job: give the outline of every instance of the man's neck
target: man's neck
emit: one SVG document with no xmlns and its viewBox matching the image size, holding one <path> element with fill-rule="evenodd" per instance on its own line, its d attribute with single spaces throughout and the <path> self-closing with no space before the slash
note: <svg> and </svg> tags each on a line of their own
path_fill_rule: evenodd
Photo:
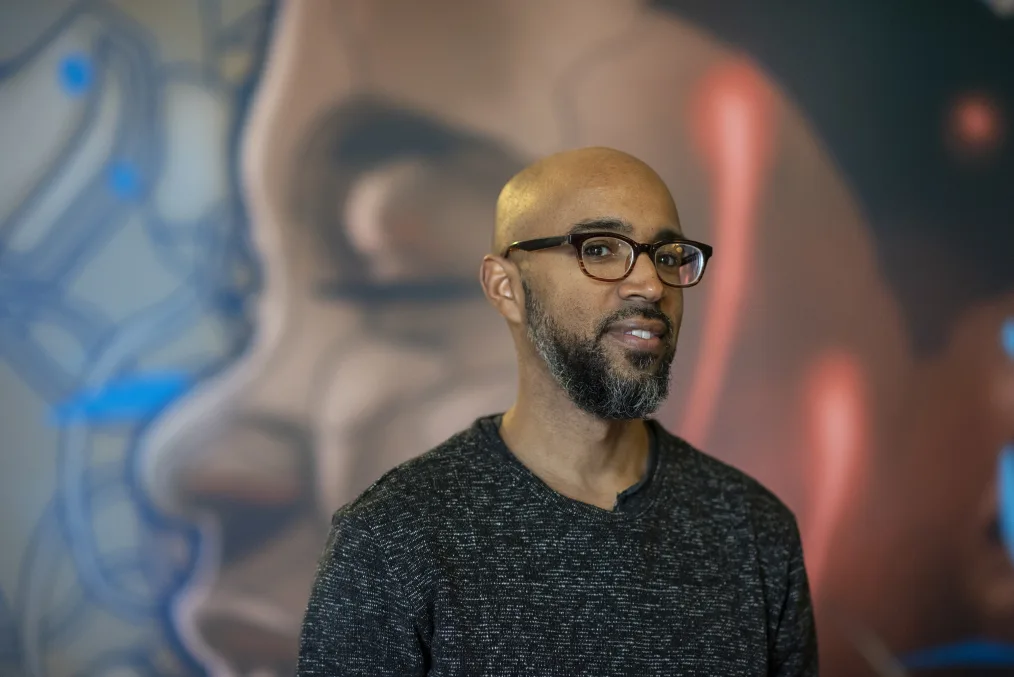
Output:
<svg viewBox="0 0 1014 677">
<path fill-rule="evenodd" d="M 650 436 L 643 420 L 608 421 L 597 418 L 578 408 L 561 391 L 545 398 L 526 396 L 523 386 L 516 402 L 504 415 L 500 433 L 511 452 L 535 474 L 552 488 L 565 496 L 611 510 L 618 494 L 637 483 L 646 473 L 649 454 Z"/>
</svg>

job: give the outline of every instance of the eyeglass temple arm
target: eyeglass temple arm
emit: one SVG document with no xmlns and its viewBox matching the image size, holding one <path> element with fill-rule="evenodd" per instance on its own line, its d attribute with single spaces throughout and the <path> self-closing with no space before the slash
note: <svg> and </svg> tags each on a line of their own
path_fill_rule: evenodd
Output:
<svg viewBox="0 0 1014 677">
<path fill-rule="evenodd" d="M 512 251 L 516 249 L 526 251 L 533 251 L 558 246 L 570 242 L 570 235 L 565 236 L 556 236 L 523 241 L 518 241 L 511 244 L 504 250 L 503 255 L 505 257 Z"/>
</svg>

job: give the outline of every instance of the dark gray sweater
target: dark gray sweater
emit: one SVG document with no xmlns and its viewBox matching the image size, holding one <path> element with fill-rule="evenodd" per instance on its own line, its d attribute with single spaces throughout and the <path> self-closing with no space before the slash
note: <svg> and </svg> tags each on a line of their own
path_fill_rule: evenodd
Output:
<svg viewBox="0 0 1014 677">
<path fill-rule="evenodd" d="M 791 512 L 772 493 L 744 474 L 700 452 L 651 421 L 653 444 L 645 479 L 619 496 L 613 512 L 563 497 L 535 476 L 506 447 L 498 434 L 499 417 L 486 417 L 431 451 L 387 473 L 356 500 L 338 510 L 317 573 L 302 629 L 298 673 L 305 676 L 573 676 L 774 675 L 817 675 L 815 629 L 797 525 Z"/>
</svg>

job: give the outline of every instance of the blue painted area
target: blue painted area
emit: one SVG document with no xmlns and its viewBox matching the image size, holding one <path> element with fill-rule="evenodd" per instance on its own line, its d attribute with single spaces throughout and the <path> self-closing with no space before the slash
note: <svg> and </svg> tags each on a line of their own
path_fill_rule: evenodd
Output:
<svg viewBox="0 0 1014 677">
<path fill-rule="evenodd" d="M 1000 453 L 998 465 L 998 514 L 1001 537 L 1011 561 L 1014 562 L 1014 444 L 1007 444 Z"/>
<path fill-rule="evenodd" d="M 20 642 L 17 623 L 13 610 L 1 591 L 0 593 L 0 668 L 12 667 L 20 663 Z"/>
<path fill-rule="evenodd" d="M 1009 358 L 1014 362 L 1014 316 L 1006 319 L 1002 326 L 1000 339 L 1002 347 Z"/>
<path fill-rule="evenodd" d="M 107 183 L 111 192 L 123 201 L 132 201 L 140 198 L 142 185 L 139 171 L 134 165 L 128 162 L 118 162 L 111 165 L 107 172 Z"/>
<path fill-rule="evenodd" d="M 59 64 L 58 77 L 61 86 L 66 93 L 71 96 L 81 96 L 90 90 L 94 81 L 94 69 L 92 61 L 86 54 L 70 54 L 63 58 Z"/>
<path fill-rule="evenodd" d="M 900 659 L 906 669 L 920 669 L 954 667 L 1014 667 L 1014 645 L 980 640 L 974 640 L 915 652 Z"/>
<path fill-rule="evenodd" d="M 173 237 L 160 240 L 148 225 L 159 213 L 156 205 L 146 210 L 143 232 L 160 261 L 181 262 L 171 268 L 180 285 L 171 303 L 161 296 L 118 326 L 88 302 L 80 302 L 73 285 L 77 274 L 51 271 L 77 270 L 104 251 L 132 211 L 144 205 L 171 149 L 165 145 L 165 87 L 199 73 L 199 85 L 245 113 L 231 124 L 230 139 L 234 141 L 254 93 L 277 5 L 273 0 L 256 0 L 242 18 L 226 29 L 214 2 L 202 4 L 200 33 L 209 37 L 204 63 L 191 73 L 162 62 L 156 36 L 109 4 L 70 0 L 63 4 L 62 16 L 23 53 L 0 64 L 0 81 L 44 63 L 42 77 L 52 93 L 82 110 L 75 128 L 34 189 L 18 203 L 0 231 L 0 251 L 10 254 L 7 240 L 59 189 L 64 167 L 105 118 L 101 102 L 108 86 L 129 92 L 117 113 L 107 164 L 74 168 L 86 179 L 66 199 L 78 208 L 56 213 L 28 257 L 5 258 L 0 358 L 16 368 L 28 387 L 52 407 L 50 418 L 56 426 L 82 422 L 59 432 L 56 450 L 56 487 L 21 556 L 16 590 L 0 592 L 0 675 L 35 675 L 35 658 L 42 666 L 72 643 L 84 650 L 72 673 L 81 677 L 110 674 L 160 675 L 165 651 L 174 654 L 184 675 L 207 675 L 207 667 L 193 655 L 174 614 L 195 573 L 195 565 L 202 548 L 201 534 L 190 524 L 159 512 L 141 479 L 142 431 L 163 409 L 236 354 L 225 350 L 191 373 L 140 371 L 134 366 L 206 317 L 221 319 L 240 337 L 250 332 L 242 308 L 249 289 L 234 289 L 230 265 L 254 265 L 241 196 L 227 193 L 219 209 L 172 230 Z M 95 508 L 113 504 L 139 517 L 139 527 L 124 551 L 109 552 L 96 536 L 109 528 Z M 62 364 L 32 328 L 42 320 L 60 328 L 84 350 L 86 362 L 77 370 Z M 102 641 L 81 645 L 82 634 L 96 621 L 126 623 L 145 633 L 115 649 Z M 238 89 L 216 75 L 222 54 L 249 50 L 255 60 L 255 73 Z M 82 17 L 99 29 L 92 43 L 63 50 L 43 63 L 45 55 Z M 100 431 L 127 445 L 127 459 L 96 462 L 92 437 Z M 51 597 L 57 580 L 63 580 L 70 566 L 76 575 L 74 594 Z M 182 538 L 184 553 L 168 565 L 161 538 Z M 45 609 L 37 628 L 29 615 Z M 207 252 L 206 257 L 189 255 L 195 247 Z M 229 153 L 230 173 L 235 174 L 235 158 Z"/>
<path fill-rule="evenodd" d="M 58 425 L 83 422 L 94 423 L 127 423 L 150 418 L 171 402 L 186 393 L 192 385 L 192 379 L 188 374 L 173 372 L 163 372 L 134 376 L 110 382 L 95 390 L 82 392 L 55 407 L 51 414 L 52 421 Z"/>
</svg>

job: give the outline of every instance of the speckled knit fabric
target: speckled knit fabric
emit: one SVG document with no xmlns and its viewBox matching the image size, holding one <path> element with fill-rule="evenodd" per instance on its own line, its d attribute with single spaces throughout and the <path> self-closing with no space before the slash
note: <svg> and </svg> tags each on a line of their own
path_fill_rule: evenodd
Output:
<svg viewBox="0 0 1014 677">
<path fill-rule="evenodd" d="M 795 517 L 773 494 L 744 474 L 696 450 L 652 421 L 653 449 L 644 480 L 619 496 L 615 510 L 609 511 L 566 498 L 538 479 L 504 445 L 498 433 L 499 417 L 487 417 L 435 449 L 387 473 L 356 500 L 336 512 L 307 609 L 302 632 L 298 673 L 305 676 L 542 676 L 817 675 L 816 637 Z"/>
</svg>

